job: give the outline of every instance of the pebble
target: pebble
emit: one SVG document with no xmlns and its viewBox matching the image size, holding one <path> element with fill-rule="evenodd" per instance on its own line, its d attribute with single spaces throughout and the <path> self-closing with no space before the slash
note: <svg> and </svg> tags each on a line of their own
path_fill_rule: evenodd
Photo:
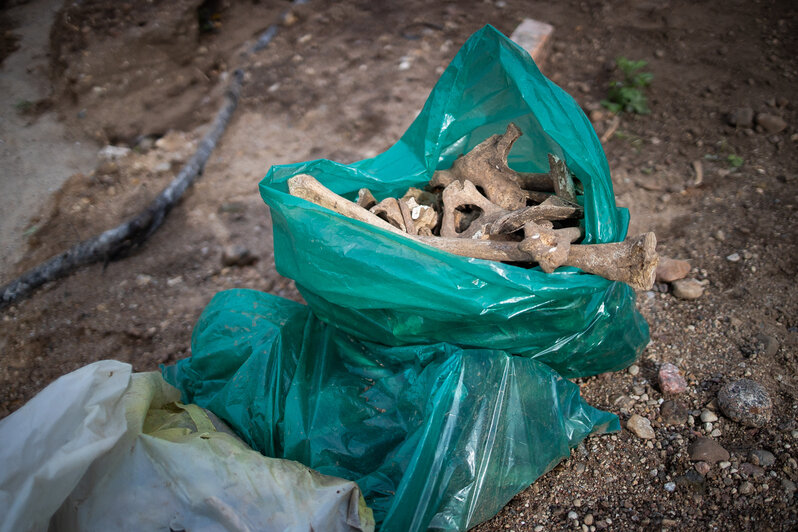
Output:
<svg viewBox="0 0 798 532">
<path fill-rule="evenodd" d="M 718 419 L 717 415 L 713 412 L 707 409 L 703 410 L 700 416 L 701 421 L 705 423 L 712 423 L 717 421 Z"/>
<path fill-rule="evenodd" d="M 749 107 L 743 107 L 737 109 L 728 115 L 728 121 L 729 125 L 741 128 L 749 128 L 753 127 L 754 111 Z"/>
<path fill-rule="evenodd" d="M 749 460 L 754 466 L 771 467 L 775 462 L 775 455 L 767 450 L 758 449 L 752 450 L 749 454 Z"/>
<path fill-rule="evenodd" d="M 569 511 L 568 514 L 568 518 L 572 520 L 577 520 L 578 518 L 578 514 L 574 511 Z"/>
<path fill-rule="evenodd" d="M 669 492 L 674 492 L 676 488 L 676 484 L 673 482 L 668 482 L 664 484 L 664 489 Z"/>
<path fill-rule="evenodd" d="M 718 403 L 721 410 L 727 417 L 744 425 L 754 427 L 761 427 L 770 421 L 772 413 L 772 402 L 766 390 L 759 384 L 752 380 L 744 378 L 725 385 L 718 394 Z"/>
<path fill-rule="evenodd" d="M 740 261 L 741 257 L 738 253 L 732 253 L 726 257 L 726 260 L 730 262 L 736 262 Z"/>
<path fill-rule="evenodd" d="M 699 461 L 695 463 L 694 467 L 697 472 L 701 475 L 704 476 L 710 471 L 711 467 L 707 462 L 703 461 Z"/>
<path fill-rule="evenodd" d="M 759 113 L 756 117 L 757 124 L 763 128 L 768 134 L 775 134 L 781 132 L 787 127 L 787 123 L 782 118 L 778 116 L 766 113 Z"/>
<path fill-rule="evenodd" d="M 684 424 L 687 420 L 688 413 L 686 408 L 680 403 L 669 399 L 668 401 L 664 401 L 660 407 L 660 415 L 664 423 L 670 425 L 677 425 Z"/>
<path fill-rule="evenodd" d="M 640 370 L 639 366 L 635 365 L 631 365 L 628 369 L 629 374 L 633 376 L 637 376 L 639 374 Z"/>
<path fill-rule="evenodd" d="M 691 461 L 703 461 L 709 464 L 712 464 L 723 461 L 728 461 L 730 457 L 729 453 L 723 447 L 713 440 L 708 438 L 698 438 L 689 445 L 688 449 L 688 453 Z"/>
<path fill-rule="evenodd" d="M 696 299 L 702 296 L 704 289 L 703 285 L 698 281 L 694 279 L 680 279 L 673 282 L 672 286 L 674 295 L 679 298 L 689 300 Z"/>
<path fill-rule="evenodd" d="M 792 496 L 796 491 L 796 487 L 795 483 L 788 479 L 784 478 L 781 482 L 783 488 L 785 492 L 788 496 Z"/>
<path fill-rule="evenodd" d="M 767 357 L 772 357 L 776 355 L 780 346 L 779 341 L 774 337 L 763 333 L 759 333 L 755 336 L 754 341 L 755 347 L 759 353 L 764 353 Z"/>
<path fill-rule="evenodd" d="M 740 474 L 745 478 L 749 477 L 760 478 L 764 476 L 765 470 L 761 467 L 747 462 L 740 465 L 739 470 Z"/>
<path fill-rule="evenodd" d="M 678 367 L 671 363 L 665 363 L 660 366 L 658 374 L 660 389 L 663 394 L 671 394 L 673 395 L 683 393 L 687 388 L 687 384 Z"/>
<path fill-rule="evenodd" d="M 652 439 L 655 437 L 655 433 L 651 426 L 651 423 L 649 419 L 634 413 L 627 422 L 626 428 L 640 438 L 645 439 Z"/>
<path fill-rule="evenodd" d="M 690 263 L 686 261 L 673 259 L 666 257 L 661 257 L 656 270 L 656 282 L 672 282 L 683 278 L 690 272 L 691 268 Z"/>
<path fill-rule="evenodd" d="M 717 465 L 721 468 L 719 469 L 726 469 L 730 467 L 731 465 L 732 464 L 728 461 L 722 461 Z"/>
<path fill-rule="evenodd" d="M 746 481 L 742 483 L 738 489 L 738 492 L 742 495 L 750 495 L 754 490 L 754 486 L 751 482 L 747 481 Z"/>
<path fill-rule="evenodd" d="M 594 516 L 590 513 L 585 516 L 583 520 L 584 524 L 589 526 L 593 525 L 594 521 Z"/>
<path fill-rule="evenodd" d="M 225 266 L 245 266 L 250 265 L 257 261 L 258 257 L 251 252 L 248 248 L 240 245 L 234 245 L 232 246 L 228 246 L 223 250 L 222 259 L 222 264 Z"/>
</svg>

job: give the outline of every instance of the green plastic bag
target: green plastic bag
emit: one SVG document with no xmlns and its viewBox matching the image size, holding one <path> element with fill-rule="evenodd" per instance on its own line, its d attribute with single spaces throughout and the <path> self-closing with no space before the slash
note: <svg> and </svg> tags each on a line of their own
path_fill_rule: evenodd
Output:
<svg viewBox="0 0 798 532">
<path fill-rule="evenodd" d="M 578 387 L 563 378 L 621 369 L 632 362 L 648 342 L 648 327 L 634 307 L 634 293 L 629 286 L 563 267 L 554 273 L 451 255 L 342 216 L 288 194 L 286 179 L 307 172 L 337 193 L 354 198 L 358 189 L 366 186 L 380 199 L 426 183 L 437 168 L 448 168 L 456 157 L 514 121 L 524 133 L 510 154 L 510 165 L 518 171 L 545 171 L 548 152 L 560 156 L 584 186 L 586 243 L 619 241 L 625 236 L 629 214 L 615 205 L 606 160 L 591 125 L 573 100 L 540 73 L 527 54 L 489 25 L 470 38 L 441 77 L 420 114 L 397 144 L 378 157 L 348 165 L 321 160 L 271 168 L 259 189 L 271 208 L 277 271 L 295 280 L 308 306 L 252 291 L 238 290 L 219 293 L 205 310 L 194 331 L 191 357 L 163 370 L 165 379 L 183 392 L 183 400 L 209 409 L 233 427 L 248 444 L 269 456 L 294 459 L 323 473 L 357 481 L 381 530 L 464 530 L 491 517 L 517 493 L 559 462 L 587 434 L 620 429 L 616 416 L 592 408 L 580 398 Z"/>
<path fill-rule="evenodd" d="M 193 334 L 191 357 L 164 369 L 165 380 L 183 391 L 183 399 L 207 408 L 231 425 L 248 444 L 268 456 L 296 460 L 324 474 L 356 481 L 382 531 L 464 530 L 492 517 L 510 499 L 569 454 L 569 450 L 590 433 L 620 429 L 616 416 L 590 407 L 580 398 L 578 387 L 543 364 L 529 358 L 511 356 L 499 350 L 468 350 L 444 343 L 393 347 L 361 341 L 321 321 L 304 305 L 252 290 L 232 290 L 218 293 L 200 317 Z"/>
<path fill-rule="evenodd" d="M 591 125 L 574 100 L 541 74 L 528 54 L 489 25 L 470 38 L 441 77 L 420 114 L 396 145 L 377 157 L 349 165 L 322 160 L 271 168 L 259 188 L 272 213 L 276 267 L 281 274 L 292 279 L 316 315 L 359 338 L 387 345 L 408 345 L 441 341 L 468 347 L 485 347 L 536 358 L 568 377 L 592 375 L 629 366 L 648 341 L 648 326 L 635 309 L 634 291 L 627 285 L 582 273 L 574 268 L 561 268 L 552 274 L 489 261 L 461 258 L 349 218 L 288 194 L 286 180 L 299 173 L 309 173 L 333 191 L 352 199 L 361 187 L 367 187 L 379 198 L 403 194 L 408 187 L 426 185 L 435 170 L 450 167 L 455 157 L 466 152 L 492 134 L 503 133 L 510 121 L 516 123 L 524 134 L 510 152 L 509 164 L 518 171 L 548 171 L 547 153 L 553 153 L 564 159 L 584 187 L 585 243 L 620 241 L 625 237 L 629 212 L 616 208 L 606 158 Z"/>
</svg>

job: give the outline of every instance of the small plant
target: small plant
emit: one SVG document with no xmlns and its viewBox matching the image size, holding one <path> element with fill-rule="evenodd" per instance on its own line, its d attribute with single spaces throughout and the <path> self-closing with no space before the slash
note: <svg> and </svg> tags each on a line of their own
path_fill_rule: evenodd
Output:
<svg viewBox="0 0 798 532">
<path fill-rule="evenodd" d="M 732 168 L 736 169 L 740 167 L 744 164 L 744 160 L 741 156 L 734 154 L 730 154 L 727 158 L 727 162 Z"/>
<path fill-rule="evenodd" d="M 650 84 L 653 78 L 653 74 L 649 72 L 644 72 L 640 70 L 648 64 L 645 60 L 633 61 L 623 57 L 618 57 L 615 63 L 623 75 L 623 80 L 615 80 L 610 83 L 607 99 L 601 101 L 602 105 L 609 110 L 616 113 L 623 111 L 644 114 L 650 113 L 644 91 Z"/>
</svg>

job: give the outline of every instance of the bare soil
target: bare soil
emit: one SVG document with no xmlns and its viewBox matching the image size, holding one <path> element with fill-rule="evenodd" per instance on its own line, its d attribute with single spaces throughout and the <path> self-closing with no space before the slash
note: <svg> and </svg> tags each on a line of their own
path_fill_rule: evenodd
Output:
<svg viewBox="0 0 798 532">
<path fill-rule="evenodd" d="M 790 2 L 696 2 L 570 1 L 528 4 L 519 0 L 468 2 L 384 2 L 315 0 L 301 7 L 278 1 L 66 2 L 50 32 L 51 108 L 67 127 L 102 146 L 108 143 L 132 148 L 126 156 L 101 162 L 93 172 L 73 175 L 34 220 L 21 261 L 0 271 L 0 282 L 135 213 L 164 186 L 190 154 L 219 103 L 219 96 L 233 67 L 248 69 L 242 104 L 201 178 L 148 243 L 128 259 L 85 268 L 4 311 L 0 320 L 0 417 L 8 415 L 57 377 L 95 360 L 113 358 L 132 363 L 141 372 L 188 356 L 191 330 L 204 305 L 218 290 L 246 286 L 300 301 L 293 283 L 274 271 L 269 215 L 256 186 L 271 165 L 322 157 L 347 162 L 376 155 L 393 144 L 412 121 L 445 66 L 470 34 L 489 22 L 508 35 L 527 16 L 553 24 L 556 30 L 544 72 L 574 96 L 602 136 L 615 118 L 601 109 L 617 56 L 646 60 L 655 78 L 648 92 L 651 115 L 622 114 L 616 131 L 604 142 L 619 203 L 632 211 L 631 234 L 655 230 L 661 254 L 691 261 L 691 277 L 707 282 L 703 296 L 692 301 L 675 298 L 667 284 L 638 294 L 638 306 L 651 324 L 652 342 L 639 362 L 639 375 L 622 372 L 577 381 L 589 403 L 627 419 L 636 412 L 651 419 L 657 438 L 644 441 L 628 431 L 590 439 L 477 530 L 648 529 L 786 530 L 798 528 L 796 498 L 798 295 L 798 176 L 798 93 L 798 9 Z M 709 431 L 698 418 L 724 383 L 745 376 L 764 385 L 774 402 L 773 419 L 763 428 L 750 429 L 721 416 Z M 660 417 L 656 370 L 663 361 L 677 364 L 688 378 L 689 390 L 676 398 L 693 415 L 693 424 L 668 425 Z M 719 428 L 714 438 L 732 454 L 728 467 L 697 476 L 687 454 L 688 443 Z M 728 115 L 743 107 L 781 117 L 788 125 L 780 132 L 730 124 Z M 221 262 L 222 250 L 233 243 L 248 247 L 260 260 L 248 267 L 226 267 Z M 289 7 L 291 11 L 268 48 L 247 58 L 240 54 Z M 777 459 L 760 474 L 750 474 L 749 451 L 768 449 Z M 0 16 L 3 54 L 15 55 L 8 32 L 8 19 Z M 704 174 L 697 183 L 696 161 Z"/>
</svg>

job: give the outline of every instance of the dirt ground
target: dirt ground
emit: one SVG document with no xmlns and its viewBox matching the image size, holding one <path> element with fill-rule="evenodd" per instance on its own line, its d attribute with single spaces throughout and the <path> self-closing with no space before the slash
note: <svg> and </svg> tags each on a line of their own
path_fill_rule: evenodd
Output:
<svg viewBox="0 0 798 532">
<path fill-rule="evenodd" d="M 55 113 L 66 131 L 99 150 L 108 144 L 128 148 L 114 155 L 107 150 L 94 170 L 72 176 L 26 224 L 17 264 L 0 263 L 0 282 L 139 211 L 173 176 L 207 127 L 232 68 L 247 68 L 242 104 L 200 179 L 149 242 L 128 259 L 84 268 L 0 313 L 0 418 L 14 411 L 55 378 L 96 360 L 113 357 L 146 372 L 189 355 L 190 332 L 205 303 L 219 290 L 245 286 L 301 301 L 292 282 L 275 273 L 269 215 L 256 186 L 271 165 L 320 158 L 349 162 L 376 155 L 394 143 L 412 121 L 441 72 L 470 34 L 489 22 L 507 35 L 528 16 L 553 24 L 556 29 L 544 72 L 579 101 L 601 136 L 616 122 L 602 107 L 617 56 L 646 60 L 654 78 L 648 93 L 651 115 L 623 114 L 605 144 L 618 202 L 632 211 L 631 234 L 655 230 L 661 254 L 691 261 L 691 276 L 704 282 L 704 295 L 691 301 L 676 298 L 667 284 L 638 294 L 638 305 L 651 327 L 652 341 L 634 370 L 578 380 L 585 398 L 595 406 L 617 413 L 624 423 L 634 413 L 649 417 L 657 437 L 646 441 L 627 431 L 590 439 L 477 530 L 651 530 L 789 530 L 798 527 L 795 483 L 798 479 L 798 289 L 798 93 L 798 8 L 790 1 L 565 1 L 547 4 L 520 1 L 388 2 L 314 0 L 298 7 L 284 1 L 179 1 L 119 2 L 90 0 L 64 4 L 49 33 L 50 91 L 27 110 L 3 100 L 3 114 L 28 113 L 15 132 L 22 136 L 44 112 Z M 704 409 L 716 410 L 715 396 L 722 385 L 745 376 L 764 385 L 773 400 L 773 418 L 762 428 L 748 428 L 722 416 L 708 428 L 697 418 Z M 688 391 L 675 398 L 690 414 L 687 423 L 669 424 L 661 416 L 657 368 L 666 361 L 676 364 L 688 378 Z M 17 34 L 22 13 L 46 1 L 0 3 L 0 52 L 6 64 L 25 51 Z M 698 475 L 687 451 L 690 441 L 711 434 L 731 455 L 728 463 Z M 241 54 L 287 8 L 290 12 L 269 47 L 247 58 Z M 222 251 L 229 245 L 246 246 L 259 260 L 244 267 L 222 265 Z M 747 112 L 775 115 L 787 123 L 782 130 L 762 119 L 747 123 Z M 749 452 L 767 449 L 776 457 L 772 465 L 755 466 Z M 4 175 L 1 194 L 14 193 Z"/>
</svg>

